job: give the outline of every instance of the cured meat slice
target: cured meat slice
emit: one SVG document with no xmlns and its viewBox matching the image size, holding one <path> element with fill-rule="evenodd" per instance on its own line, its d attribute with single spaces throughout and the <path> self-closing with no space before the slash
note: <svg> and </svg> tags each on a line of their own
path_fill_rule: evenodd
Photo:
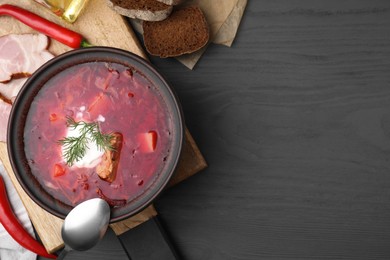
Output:
<svg viewBox="0 0 390 260">
<path fill-rule="evenodd" d="M 9 116 L 11 109 L 11 105 L 8 100 L 7 100 L 3 97 L 0 95 L 0 138 L 0 142 L 6 142 L 7 130 Z"/>
<path fill-rule="evenodd" d="M 45 34 L 10 34 L 0 37 L 0 119 L 0 141 L 5 142 L 6 140 L 8 120 L 11 109 L 11 105 L 27 78 L 20 78 L 29 76 L 34 72 L 43 64 L 55 56 L 47 50 L 49 39 Z"/>
<path fill-rule="evenodd" d="M 49 41 L 48 37 L 43 34 L 11 34 L 0 37 L 0 82 L 5 82 L 9 81 L 14 77 L 29 76 L 44 63 L 54 57 L 47 49 Z"/>
<path fill-rule="evenodd" d="M 13 102 L 23 85 L 27 80 L 27 78 L 23 78 L 19 79 L 14 79 L 7 83 L 0 83 L 0 95 L 12 101 L 13 104 Z"/>
</svg>

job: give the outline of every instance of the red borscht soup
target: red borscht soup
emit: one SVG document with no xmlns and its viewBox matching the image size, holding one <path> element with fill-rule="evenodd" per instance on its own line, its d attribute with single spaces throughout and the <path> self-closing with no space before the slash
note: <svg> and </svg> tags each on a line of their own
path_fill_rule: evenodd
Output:
<svg viewBox="0 0 390 260">
<path fill-rule="evenodd" d="M 120 206 L 138 198 L 155 180 L 164 166 L 169 155 L 172 139 L 172 119 L 158 89 L 140 72 L 133 68 L 114 62 L 86 62 L 67 68 L 47 81 L 35 97 L 30 107 L 25 123 L 24 134 L 25 154 L 32 174 L 51 196 L 67 205 L 73 206 L 89 198 L 102 197 L 113 206 Z M 99 146 L 99 140 L 106 142 Z"/>
</svg>

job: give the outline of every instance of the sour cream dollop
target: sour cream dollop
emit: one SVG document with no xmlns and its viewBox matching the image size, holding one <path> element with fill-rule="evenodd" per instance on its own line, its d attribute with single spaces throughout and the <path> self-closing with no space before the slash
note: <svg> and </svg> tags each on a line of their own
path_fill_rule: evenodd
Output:
<svg viewBox="0 0 390 260">
<path fill-rule="evenodd" d="M 73 166 L 75 167 L 82 168 L 92 168 L 97 166 L 101 161 L 102 156 L 104 153 L 104 149 L 100 149 L 96 144 L 95 142 L 91 142 L 91 136 L 88 132 L 87 137 L 88 139 L 86 152 L 84 156 L 79 160 L 74 162 Z M 80 125 L 76 127 L 68 127 L 66 137 L 77 137 L 81 135 L 81 132 L 82 126 Z M 104 121 L 104 116 L 100 116 L 97 121 Z M 62 147 L 62 154 L 64 154 L 64 150 Z M 65 161 L 64 156 L 63 159 Z"/>
</svg>

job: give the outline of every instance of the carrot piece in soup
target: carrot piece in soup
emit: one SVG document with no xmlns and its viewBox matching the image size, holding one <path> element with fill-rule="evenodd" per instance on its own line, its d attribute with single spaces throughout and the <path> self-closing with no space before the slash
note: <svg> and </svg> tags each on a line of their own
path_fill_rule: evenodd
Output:
<svg viewBox="0 0 390 260">
<path fill-rule="evenodd" d="M 52 122 L 57 120 L 58 118 L 57 114 L 53 113 L 51 113 L 49 117 L 49 120 Z"/>
<path fill-rule="evenodd" d="M 63 166 L 59 164 L 55 164 L 54 167 L 54 175 L 53 173 L 54 177 L 56 177 L 61 176 L 65 174 L 65 170 Z"/>
</svg>

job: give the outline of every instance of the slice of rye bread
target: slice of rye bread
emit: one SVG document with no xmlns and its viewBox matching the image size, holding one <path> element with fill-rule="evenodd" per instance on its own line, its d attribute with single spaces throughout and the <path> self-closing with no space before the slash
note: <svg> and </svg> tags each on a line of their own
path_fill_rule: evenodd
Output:
<svg viewBox="0 0 390 260">
<path fill-rule="evenodd" d="M 142 20 L 149 21 L 160 21 L 165 19 L 171 14 L 173 7 L 172 5 L 168 5 L 159 1 L 155 0 L 107 0 L 108 6 L 121 15 Z"/>
<path fill-rule="evenodd" d="M 196 6 L 190 6 L 182 9 L 176 10 L 166 19 L 162 21 L 154 22 L 143 21 L 143 36 L 146 49 L 150 54 L 164 58 L 179 56 L 183 54 L 191 53 L 201 48 L 206 45 L 209 39 L 209 28 L 204 15 L 200 8 Z"/>
</svg>

